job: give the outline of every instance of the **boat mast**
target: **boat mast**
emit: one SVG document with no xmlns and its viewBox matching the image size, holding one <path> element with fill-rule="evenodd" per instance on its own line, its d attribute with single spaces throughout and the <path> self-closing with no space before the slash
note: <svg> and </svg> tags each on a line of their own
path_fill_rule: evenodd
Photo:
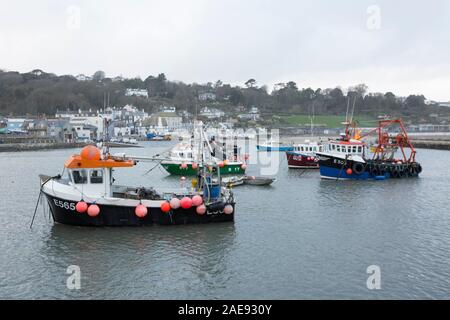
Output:
<svg viewBox="0 0 450 320">
<path fill-rule="evenodd" d="M 314 127 L 313 122 L 315 115 L 315 102 L 313 102 L 312 107 L 312 117 L 310 114 L 310 122 L 311 138 L 312 139 L 314 135 L 313 133 Z"/>
</svg>

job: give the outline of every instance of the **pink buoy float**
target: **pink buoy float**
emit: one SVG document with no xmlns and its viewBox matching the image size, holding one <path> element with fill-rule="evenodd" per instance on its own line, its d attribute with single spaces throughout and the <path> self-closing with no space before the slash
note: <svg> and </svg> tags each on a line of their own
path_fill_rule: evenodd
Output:
<svg viewBox="0 0 450 320">
<path fill-rule="evenodd" d="M 202 204 L 203 205 L 198 206 L 196 209 L 196 213 L 199 215 L 203 215 L 205 214 L 207 210 L 206 206 Z"/>
<path fill-rule="evenodd" d="M 170 207 L 175 210 L 180 208 L 181 205 L 180 200 L 181 199 L 176 198 L 172 198 L 170 201 Z"/>
<path fill-rule="evenodd" d="M 90 217 L 97 217 L 99 215 L 100 211 L 100 209 L 98 205 L 94 204 L 93 204 L 88 207 L 87 212 Z"/>
<path fill-rule="evenodd" d="M 181 199 L 181 207 L 184 209 L 188 209 L 192 207 L 192 199 L 188 197 L 185 197 Z"/>
<path fill-rule="evenodd" d="M 170 202 L 165 201 L 167 202 L 163 202 L 160 207 L 162 212 L 164 213 L 168 213 L 171 209 L 171 207 L 169 203 Z"/>
<path fill-rule="evenodd" d="M 77 203 L 75 208 L 78 213 L 85 213 L 88 209 L 88 204 L 82 200 Z"/>
<path fill-rule="evenodd" d="M 232 205 L 229 204 L 225 206 L 223 210 L 224 213 L 228 215 L 232 214 L 234 210 Z"/>
<path fill-rule="evenodd" d="M 147 215 L 148 211 L 147 206 L 146 208 L 143 204 L 139 204 L 135 209 L 135 213 L 137 217 L 142 218 L 143 218 Z"/>
<path fill-rule="evenodd" d="M 192 205 L 195 206 L 200 206 L 203 202 L 203 198 L 199 195 L 195 195 L 192 199 Z"/>
</svg>

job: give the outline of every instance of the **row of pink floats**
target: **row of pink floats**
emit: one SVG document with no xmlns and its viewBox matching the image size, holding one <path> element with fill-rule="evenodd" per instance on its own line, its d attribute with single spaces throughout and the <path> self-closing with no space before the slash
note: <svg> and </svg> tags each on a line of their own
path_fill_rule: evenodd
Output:
<svg viewBox="0 0 450 320">
<path fill-rule="evenodd" d="M 225 167 L 224 166 L 228 165 L 228 161 L 226 160 L 224 161 L 222 161 L 218 162 L 218 166 L 221 168 Z M 186 169 L 188 168 L 188 164 L 186 163 L 182 163 L 180 166 L 181 169 Z M 192 169 L 196 170 L 198 168 L 198 164 L 196 163 L 192 163 Z M 247 167 L 247 166 L 244 162 L 241 166 L 241 167 L 244 171 Z"/>
<path fill-rule="evenodd" d="M 189 209 L 192 207 L 196 207 L 196 213 L 200 215 L 204 215 L 206 213 L 207 209 L 203 202 L 203 198 L 199 195 L 196 195 L 191 198 L 187 197 L 182 198 L 181 200 L 175 197 L 170 200 L 165 202 L 161 204 L 161 208 L 162 212 L 167 213 L 171 211 L 171 210 L 175 210 L 180 208 L 185 209 Z M 229 215 L 233 213 L 233 206 L 228 204 L 224 208 L 224 213 Z"/>
<path fill-rule="evenodd" d="M 181 200 L 175 197 L 168 201 L 162 203 L 160 209 L 161 207 L 162 212 L 166 213 L 180 208 L 185 209 L 189 209 L 196 206 L 196 213 L 200 215 L 204 215 L 206 213 L 207 209 L 203 203 L 203 199 L 200 195 L 196 195 L 191 198 L 187 197 L 182 198 Z M 96 203 L 89 205 L 82 200 L 77 203 L 75 208 L 78 213 L 83 213 L 87 212 L 90 217 L 97 217 L 100 213 L 100 208 Z M 144 218 L 148 213 L 147 207 L 140 203 L 135 209 L 135 213 L 138 218 Z M 225 214 L 232 214 L 234 210 L 232 205 L 227 204 L 223 210 Z"/>
</svg>

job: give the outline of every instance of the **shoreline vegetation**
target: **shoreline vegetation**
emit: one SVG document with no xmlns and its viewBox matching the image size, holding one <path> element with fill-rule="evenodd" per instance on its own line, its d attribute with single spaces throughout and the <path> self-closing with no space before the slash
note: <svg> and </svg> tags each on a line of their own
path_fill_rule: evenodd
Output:
<svg viewBox="0 0 450 320">
<path fill-rule="evenodd" d="M 398 96 L 391 92 L 382 93 L 370 92 L 365 83 L 346 88 L 337 86 L 332 88 L 309 88 L 291 81 L 276 84 L 271 88 L 252 78 L 240 85 L 230 85 L 219 80 L 202 84 L 168 80 L 164 73 L 144 78 L 107 77 L 104 71 L 97 71 L 92 76 L 80 75 L 58 75 L 37 69 L 24 73 L 0 70 L 0 129 L 5 131 L 8 118 L 36 119 L 35 122 L 52 120 L 58 112 L 79 113 L 83 110 L 89 110 L 93 114 L 129 105 L 150 116 L 139 124 L 142 128 L 147 127 L 146 121 L 154 115 L 161 114 L 162 109 L 171 108 L 183 124 L 191 122 L 194 118 L 208 122 L 212 113 L 218 122 L 232 122 L 235 128 L 261 127 L 271 129 L 279 129 L 281 138 L 292 137 L 300 142 L 301 137 L 306 135 L 312 121 L 314 125 L 314 135 L 319 136 L 319 132 L 331 135 L 339 134 L 346 114 L 357 121 L 358 125 L 363 128 L 374 127 L 377 119 L 388 117 L 401 117 L 407 126 L 416 127 L 423 125 L 433 127 L 436 132 L 450 130 L 450 108 L 444 104 L 426 99 L 423 95 Z M 86 143 L 64 143 L 62 139 L 26 137 L 12 138 L 4 134 L 0 134 L 0 152 L 11 151 L 28 151 L 48 149 L 76 148 Z M 417 148 L 424 148 L 450 150 L 450 139 L 444 135 L 431 138 L 425 135 L 419 139 L 420 134 L 410 137 Z M 129 125 L 130 120 L 122 117 L 117 121 Z M 65 141 L 84 141 L 75 138 Z M 122 144 L 115 147 L 134 147 Z M 133 127 L 137 125 L 133 116 Z M 39 128 L 33 131 L 43 131 Z"/>
<path fill-rule="evenodd" d="M 187 120 L 191 120 L 193 115 L 201 116 L 201 109 L 205 107 L 217 109 L 224 113 L 225 117 L 235 118 L 241 127 L 247 127 L 253 119 L 235 117 L 241 113 L 247 113 L 254 107 L 258 108 L 261 117 L 255 122 L 266 127 L 274 127 L 309 123 L 308 115 L 314 114 L 318 123 L 332 127 L 341 126 L 339 117 L 354 109 L 356 118 L 375 119 L 381 116 L 402 117 L 406 124 L 432 123 L 437 124 L 450 124 L 450 108 L 431 100 L 420 94 L 405 96 L 399 96 L 392 92 L 370 92 L 365 83 L 345 88 L 338 86 L 331 88 L 310 88 L 301 83 L 290 81 L 275 84 L 272 88 L 252 78 L 239 85 L 226 84 L 220 80 L 200 84 L 168 80 L 164 73 L 144 78 L 107 77 L 103 71 L 98 71 L 91 76 L 81 75 L 58 75 L 38 69 L 26 73 L 0 70 L 0 117 L 17 117 L 25 115 L 40 117 L 44 115 L 52 115 L 61 110 L 90 110 L 95 111 L 111 107 L 120 107 L 126 105 L 133 105 L 149 113 L 155 113 L 163 106 L 173 106 Z"/>
</svg>

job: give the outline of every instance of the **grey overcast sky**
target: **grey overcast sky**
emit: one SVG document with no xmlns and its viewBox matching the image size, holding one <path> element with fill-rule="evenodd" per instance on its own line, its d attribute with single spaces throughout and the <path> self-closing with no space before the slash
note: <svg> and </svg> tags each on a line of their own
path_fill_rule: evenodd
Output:
<svg viewBox="0 0 450 320">
<path fill-rule="evenodd" d="M 0 0 L 0 68 L 24 72 L 37 68 L 59 74 L 92 74 L 97 70 L 104 70 L 108 76 L 144 77 L 162 72 L 171 80 L 203 83 L 220 79 L 224 82 L 241 85 L 250 78 L 255 78 L 260 85 L 266 84 L 271 88 L 275 83 L 293 80 L 301 87 L 325 88 L 339 86 L 346 87 L 365 82 L 373 93 L 391 91 L 398 95 L 423 94 L 430 100 L 450 101 L 450 1 L 444 0 L 415 1 L 411 0 L 353 0 L 328 1 L 274 0 L 73 0 Z"/>
</svg>

